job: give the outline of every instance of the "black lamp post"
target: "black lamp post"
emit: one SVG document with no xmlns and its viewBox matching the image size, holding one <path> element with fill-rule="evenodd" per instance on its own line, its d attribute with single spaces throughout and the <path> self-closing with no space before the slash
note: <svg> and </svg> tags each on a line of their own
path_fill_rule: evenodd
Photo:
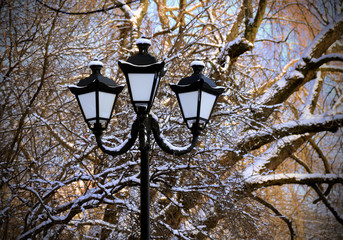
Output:
<svg viewBox="0 0 343 240">
<path fill-rule="evenodd" d="M 128 151 L 134 144 L 138 136 L 139 139 L 139 147 L 141 155 L 141 182 L 140 186 L 141 196 L 141 211 L 140 215 L 141 235 L 141 240 L 146 240 L 150 239 L 150 212 L 149 175 L 149 157 L 150 143 L 149 143 L 151 131 L 159 147 L 166 152 L 177 156 L 189 153 L 194 147 L 200 133 L 205 127 L 209 119 L 215 103 L 219 95 L 224 91 L 224 87 L 216 87 L 214 81 L 204 76 L 201 72 L 204 67 L 204 63 L 200 61 L 194 61 L 191 65 L 194 70 L 193 75 L 182 79 L 178 85 L 170 84 L 172 89 L 176 94 L 180 105 L 183 116 L 188 128 L 192 130 L 192 143 L 184 148 L 174 147 L 162 137 L 157 120 L 149 113 L 153 103 L 161 77 L 164 75 L 164 62 L 159 62 L 152 56 L 148 52 L 148 48 L 151 44 L 150 40 L 143 38 L 139 38 L 136 42 L 139 49 L 139 53 L 129 58 L 127 62 L 123 61 L 119 61 L 119 66 L 125 75 L 134 109 L 137 114 L 137 116 L 132 125 L 130 137 L 118 149 L 114 150 L 105 146 L 101 139 L 102 133 L 106 128 L 111 117 L 114 105 L 118 94 L 122 91 L 123 87 L 116 84 L 110 79 L 105 77 L 100 74 L 100 70 L 103 64 L 97 60 L 93 61 L 89 64 L 92 70 L 92 74 L 88 77 L 82 80 L 75 86 L 69 86 L 71 92 L 75 94 L 86 122 L 94 134 L 98 145 L 103 152 L 114 156 L 122 154 Z"/>
</svg>

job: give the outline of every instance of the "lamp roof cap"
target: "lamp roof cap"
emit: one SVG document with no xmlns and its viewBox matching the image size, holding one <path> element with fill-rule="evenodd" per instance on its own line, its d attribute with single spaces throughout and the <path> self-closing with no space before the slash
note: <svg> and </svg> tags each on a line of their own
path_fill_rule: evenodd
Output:
<svg viewBox="0 0 343 240">
<path fill-rule="evenodd" d="M 105 65 L 103 63 L 96 58 L 88 64 L 89 67 L 94 66 L 98 66 L 102 67 Z"/>
<path fill-rule="evenodd" d="M 143 35 L 138 39 L 136 41 L 136 45 L 142 44 L 146 44 L 150 46 L 151 45 L 151 41 L 148 39 Z"/>
<path fill-rule="evenodd" d="M 194 66 L 200 66 L 205 67 L 205 66 L 204 62 L 198 59 L 193 61 L 192 61 L 190 65 L 191 67 Z"/>
</svg>

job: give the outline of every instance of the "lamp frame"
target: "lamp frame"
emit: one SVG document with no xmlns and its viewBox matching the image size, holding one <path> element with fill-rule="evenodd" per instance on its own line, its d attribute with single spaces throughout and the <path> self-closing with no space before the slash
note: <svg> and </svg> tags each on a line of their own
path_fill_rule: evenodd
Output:
<svg viewBox="0 0 343 240">
<path fill-rule="evenodd" d="M 117 85 L 112 79 L 104 77 L 100 72 L 103 64 L 97 60 L 92 61 L 89 66 L 92 70 L 92 74 L 90 76 L 80 80 L 80 81 L 76 86 L 72 85 L 68 86 L 70 90 L 76 97 L 77 101 L 82 113 L 83 117 L 86 122 L 88 127 L 93 133 L 100 132 L 104 131 L 107 127 L 109 122 L 112 117 L 113 112 L 119 93 L 123 90 L 124 86 L 122 85 Z M 114 100 L 109 113 L 109 117 L 107 118 L 100 117 L 100 111 L 99 92 L 115 94 Z M 94 92 L 95 96 L 95 117 L 87 118 L 84 107 L 81 102 L 79 96 L 83 94 L 92 93 Z M 104 124 L 100 122 L 101 120 L 105 121 Z M 92 124 L 91 121 L 96 121 Z"/>
<path fill-rule="evenodd" d="M 214 88 L 208 85 L 203 79 L 200 79 L 188 85 L 182 85 L 170 84 L 171 89 L 175 92 L 182 114 L 182 115 L 187 127 L 190 129 L 196 128 L 197 129 L 204 130 L 212 114 L 215 105 L 219 96 L 223 91 L 224 89 L 220 87 L 216 87 Z M 186 117 L 186 115 L 184 111 L 184 107 L 182 105 L 179 94 L 185 93 L 189 93 L 187 92 L 198 92 L 197 107 L 196 112 L 196 116 L 192 117 Z M 214 96 L 215 96 L 215 99 L 208 118 L 207 119 L 202 117 L 201 116 L 201 110 L 202 98 L 203 92 L 205 92 Z M 187 125 L 189 120 L 195 120 L 195 122 L 191 126 Z M 200 125 L 200 121 L 204 122 L 203 126 Z"/>
<path fill-rule="evenodd" d="M 125 76 L 129 91 L 131 101 L 133 105 L 134 109 L 134 110 L 138 115 L 138 111 L 143 111 L 147 114 L 149 112 L 152 106 L 159 86 L 160 80 L 163 76 L 163 70 L 165 63 L 163 62 L 158 62 L 147 65 L 139 65 L 124 61 L 118 61 L 118 64 L 120 68 L 123 72 Z M 130 80 L 130 78 L 129 74 L 132 74 L 130 73 L 137 74 L 154 74 L 154 78 L 153 80 L 152 87 L 150 90 L 150 95 L 148 100 L 146 101 L 134 100 L 134 97 Z M 146 110 L 142 109 L 138 110 L 138 109 L 141 104 L 146 104 Z"/>
</svg>

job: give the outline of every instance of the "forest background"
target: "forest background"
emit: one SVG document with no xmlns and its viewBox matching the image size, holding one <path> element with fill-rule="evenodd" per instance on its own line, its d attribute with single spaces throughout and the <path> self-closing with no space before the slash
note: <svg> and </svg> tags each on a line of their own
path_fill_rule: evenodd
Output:
<svg viewBox="0 0 343 240">
<path fill-rule="evenodd" d="M 150 164 L 152 239 L 342 239 L 343 235 L 343 154 L 342 150 L 343 96 L 342 76 L 343 46 L 343 3 L 339 0 L 198 0 L 138 0 L 134 1 L 114 0 L 1 0 L 0 5 L 1 26 L 0 49 L 0 140 L 0 237 L 4 239 L 139 239 L 139 152 L 137 144 L 126 154 L 112 158 L 99 150 L 93 136 L 87 129 L 75 100 L 67 87 L 90 73 L 87 64 L 96 57 L 104 63 L 103 74 L 122 84 L 126 81 L 118 67 L 117 60 L 125 60 L 136 52 L 135 40 L 143 34 L 153 42 L 149 53 L 166 62 L 167 73 L 162 79 L 152 111 L 159 119 L 160 126 L 166 139 L 179 146 L 185 146 L 192 137 L 183 123 L 177 102 L 168 85 L 192 73 L 190 62 L 198 58 L 206 63 L 205 74 L 227 89 L 218 101 L 210 122 L 193 152 L 180 158 L 166 154 L 152 141 Z M 126 87 L 118 99 L 114 115 L 105 134 L 107 146 L 117 146 L 126 139 L 135 116 Z"/>
</svg>

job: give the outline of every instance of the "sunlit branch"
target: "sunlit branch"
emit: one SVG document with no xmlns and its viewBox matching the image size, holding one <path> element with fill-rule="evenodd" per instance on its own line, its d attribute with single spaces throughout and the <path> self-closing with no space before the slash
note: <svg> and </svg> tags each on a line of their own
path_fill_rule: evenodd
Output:
<svg viewBox="0 0 343 240">
<path fill-rule="evenodd" d="M 260 197 L 251 195 L 252 198 L 266 207 L 273 211 L 276 215 L 278 217 L 284 221 L 287 225 L 289 229 L 291 238 L 293 240 L 295 237 L 295 232 L 293 228 L 291 220 L 288 218 L 283 214 L 276 208 L 273 205 L 261 198 Z"/>
<path fill-rule="evenodd" d="M 324 204 L 330 211 L 334 216 L 338 222 L 342 225 L 343 225 L 343 219 L 328 201 L 327 199 L 318 187 L 319 186 L 314 185 L 310 185 L 316 192 L 318 195 L 320 199 Z M 343 183 L 343 181 L 340 182 Z"/>
</svg>

